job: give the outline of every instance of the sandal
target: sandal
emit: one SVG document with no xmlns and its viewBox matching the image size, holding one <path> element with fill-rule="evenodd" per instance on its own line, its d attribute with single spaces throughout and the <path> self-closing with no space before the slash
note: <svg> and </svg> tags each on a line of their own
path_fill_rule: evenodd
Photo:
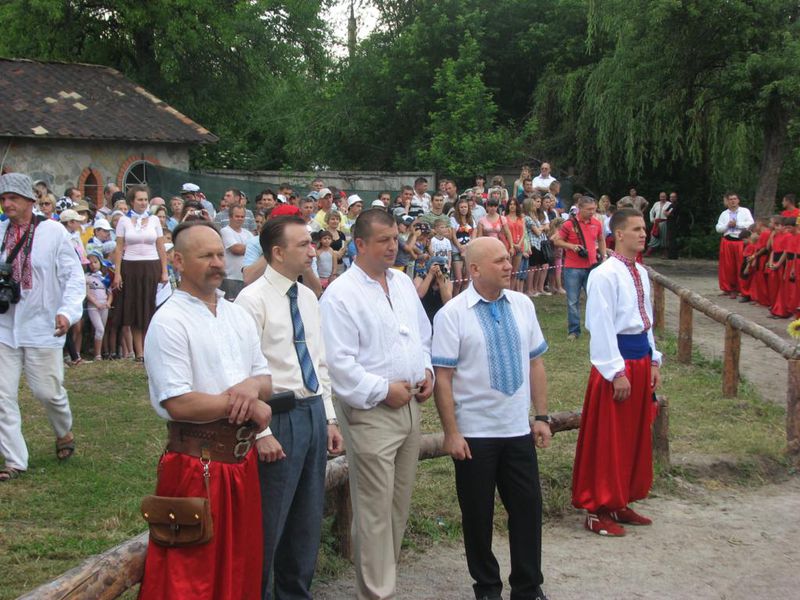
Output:
<svg viewBox="0 0 800 600">
<path fill-rule="evenodd" d="M 13 480 L 19 478 L 25 471 L 6 466 L 0 469 L 0 482 L 5 482 Z"/>
<path fill-rule="evenodd" d="M 75 452 L 75 440 L 74 435 L 71 435 L 70 439 L 61 441 L 57 438 L 56 443 L 56 456 L 59 461 L 67 461 Z"/>
</svg>

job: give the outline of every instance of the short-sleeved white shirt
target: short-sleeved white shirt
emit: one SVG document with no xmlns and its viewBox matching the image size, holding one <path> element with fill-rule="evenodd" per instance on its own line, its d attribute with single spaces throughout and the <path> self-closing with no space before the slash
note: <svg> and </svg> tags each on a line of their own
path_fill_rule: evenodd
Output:
<svg viewBox="0 0 800 600">
<path fill-rule="evenodd" d="M 164 235 L 158 218 L 151 215 L 144 219 L 125 216 L 120 218 L 116 230 L 117 237 L 123 237 L 125 241 L 124 247 L 123 260 L 129 261 L 148 260 L 155 260 L 159 259 L 156 243 L 157 239 Z"/>
<path fill-rule="evenodd" d="M 497 302 L 506 303 L 505 317 L 499 321 L 488 318 L 489 312 L 481 303 L 485 301 L 471 283 L 467 290 L 447 303 L 435 316 L 432 346 L 432 365 L 454 368 L 453 387 L 456 420 L 461 434 L 467 437 L 515 437 L 530 433 L 529 417 L 531 404 L 530 389 L 530 361 L 542 355 L 548 348 L 537 319 L 534 307 L 530 299 L 521 293 L 505 290 Z M 508 372 L 513 360 L 521 370 L 522 382 L 511 396 L 491 387 L 499 371 Z"/>
<path fill-rule="evenodd" d="M 154 315 L 145 338 L 145 364 L 148 376 L 151 403 L 158 415 L 166 419 L 171 418 L 162 404 L 165 400 L 191 392 L 218 394 L 249 377 L 270 374 L 268 363 L 262 352 L 255 322 L 250 314 L 240 306 L 224 301 L 224 294 L 219 292 L 215 316 L 202 301 L 183 291 L 176 290 Z"/>
</svg>

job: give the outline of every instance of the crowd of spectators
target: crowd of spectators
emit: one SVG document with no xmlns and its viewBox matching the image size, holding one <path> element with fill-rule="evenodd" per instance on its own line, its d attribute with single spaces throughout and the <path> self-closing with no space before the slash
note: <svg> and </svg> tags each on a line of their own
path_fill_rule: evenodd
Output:
<svg viewBox="0 0 800 600">
<path fill-rule="evenodd" d="M 113 184 L 106 185 L 98 207 L 82 198 L 79 189 L 70 186 L 59 199 L 40 181 L 35 184 L 37 214 L 61 222 L 68 231 L 86 273 L 87 296 L 85 318 L 71 327 L 65 345 L 70 365 L 80 364 L 85 325 L 93 330 L 93 360 L 128 358 L 143 361 L 143 338 L 153 314 L 177 286 L 179 277 L 171 263 L 171 233 L 180 222 L 198 219 L 213 221 L 220 230 L 226 252 L 226 275 L 221 289 L 232 302 L 243 288 L 261 275 L 266 265 L 259 241 L 260 228 L 270 216 L 298 214 L 304 218 L 316 246 L 316 257 L 303 281 L 319 295 L 351 265 L 356 252 L 349 230 L 362 210 L 379 208 L 392 214 L 398 228 L 398 252 L 394 267 L 411 277 L 431 322 L 438 309 L 469 285 L 464 259 L 467 243 L 479 236 L 499 239 L 509 251 L 514 271 L 512 288 L 533 297 L 566 294 L 564 264 L 571 247 L 558 241 L 567 239 L 581 195 L 564 198 L 548 163 L 543 163 L 535 177 L 528 166 L 522 167 L 519 177 L 509 187 L 501 176 L 475 176 L 474 185 L 460 192 L 454 179 L 440 179 L 434 191 L 422 176 L 393 195 L 385 191 L 371 201 L 327 185 L 320 177 L 312 181 L 308 195 L 297 194 L 288 182 L 260 192 L 251 203 L 243 191 L 230 187 L 214 204 L 195 183 L 186 182 L 170 200 L 151 195 L 147 186 L 132 186 L 123 193 Z M 599 197 L 594 215 L 610 243 L 609 219 L 617 207 L 635 207 L 650 217 L 651 229 L 647 254 L 670 249 L 670 224 L 677 213 L 677 193 L 661 193 L 653 207 L 633 188 L 615 204 L 607 195 Z"/>
</svg>

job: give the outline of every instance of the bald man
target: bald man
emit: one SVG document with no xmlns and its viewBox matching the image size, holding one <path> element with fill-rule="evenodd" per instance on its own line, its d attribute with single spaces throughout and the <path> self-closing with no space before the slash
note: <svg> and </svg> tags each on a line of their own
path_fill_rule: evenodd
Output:
<svg viewBox="0 0 800 600">
<path fill-rule="evenodd" d="M 182 223 L 174 230 L 174 265 L 181 274 L 180 288 L 156 312 L 145 338 L 146 362 L 151 402 L 157 414 L 168 421 L 169 441 L 158 465 L 157 495 L 175 498 L 197 497 L 210 499 L 214 535 L 206 544 L 183 547 L 161 546 L 150 539 L 139 599 L 223 599 L 260 600 L 262 555 L 261 503 L 256 452 L 252 451 L 255 433 L 269 426 L 271 411 L 266 402 L 271 392 L 271 376 L 252 317 L 241 307 L 226 301 L 217 289 L 225 274 L 223 242 L 214 225 L 206 220 Z"/>
<path fill-rule="evenodd" d="M 466 558 L 477 599 L 501 599 L 502 581 L 497 561 L 492 551 L 494 499 L 496 488 L 508 514 L 511 567 L 511 598 L 547 600 L 541 588 L 541 498 L 536 447 L 547 448 L 551 437 L 547 407 L 547 382 L 542 356 L 547 348 L 533 305 L 525 295 L 509 290 L 512 268 L 508 252 L 498 239 L 478 238 L 467 245 L 466 262 L 472 280 L 467 290 L 446 304 L 435 316 L 432 355 L 436 378 L 434 397 L 444 432 L 444 450 L 453 458 L 458 499 L 461 510 Z M 532 431 L 530 424 L 530 404 L 536 414 Z"/>
</svg>

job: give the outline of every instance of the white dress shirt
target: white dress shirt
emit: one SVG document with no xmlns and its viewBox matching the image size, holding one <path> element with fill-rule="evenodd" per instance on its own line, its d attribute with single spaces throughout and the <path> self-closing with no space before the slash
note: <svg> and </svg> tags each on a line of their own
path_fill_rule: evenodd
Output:
<svg viewBox="0 0 800 600">
<path fill-rule="evenodd" d="M 390 382 L 408 381 L 412 386 L 424 380 L 426 368 L 432 370 L 430 353 L 431 327 L 414 285 L 408 276 L 392 269 L 385 271 L 389 294 L 385 294 L 381 284 L 368 276 L 355 262 L 344 274 L 336 278 L 323 294 L 320 305 L 323 318 L 322 324 L 332 388 L 338 399 L 357 409 L 371 409 L 386 398 Z"/>
<path fill-rule="evenodd" d="M 663 203 L 659 201 L 651 208 L 649 216 L 650 216 L 650 221 L 653 222 L 657 219 L 667 219 L 666 211 L 671 207 L 671 202 L 667 201 Z"/>
<path fill-rule="evenodd" d="M 162 403 L 167 400 L 190 392 L 218 394 L 249 377 L 270 374 L 268 363 L 261 350 L 260 342 L 252 317 L 242 308 L 224 300 L 224 293 L 217 291 L 216 317 L 202 300 L 178 289 L 154 314 L 147 332 L 144 348 L 151 403 L 159 416 L 172 420 Z"/>
<path fill-rule="evenodd" d="M 650 282 L 645 268 L 640 264 L 635 264 L 641 283 L 641 288 L 637 289 L 632 273 L 618 255 L 612 253 L 612 257 L 590 272 L 587 284 L 586 327 L 591 334 L 590 341 L 590 359 L 592 364 L 606 380 L 612 381 L 615 375 L 625 369 L 624 360 L 620 353 L 616 336 L 620 334 L 639 334 L 646 331 L 652 353 L 651 360 L 657 364 L 661 363 L 662 355 L 656 348 L 652 330 L 653 314 L 650 296 Z"/>
<path fill-rule="evenodd" d="M 747 208 L 739 206 L 736 210 L 727 209 L 721 213 L 715 228 L 718 233 L 725 236 L 738 239 L 742 231 L 750 227 L 754 222 L 752 215 Z M 735 227 L 729 227 L 729 222 L 733 220 L 737 221 Z"/>
<path fill-rule="evenodd" d="M 268 265 L 263 275 L 240 292 L 235 301 L 252 316 L 256 324 L 262 352 L 269 362 L 272 373 L 272 386 L 275 393 L 292 391 L 297 399 L 322 395 L 327 420 L 336 418 L 331 396 L 331 387 L 322 334 L 320 307 L 314 292 L 298 282 L 298 306 L 304 326 L 306 343 L 320 386 L 319 390 L 310 390 L 305 387 L 301 369 L 294 344 L 294 332 L 287 292 L 294 282 L 284 276 Z"/>
<path fill-rule="evenodd" d="M 418 207 L 422 209 L 423 213 L 430 212 L 430 206 L 431 198 L 430 194 L 426 192 L 419 196 L 415 191 L 412 200 L 412 206 Z"/>
<path fill-rule="evenodd" d="M 532 179 L 532 187 L 535 189 L 540 189 L 549 190 L 549 185 L 553 182 L 558 180 L 550 174 L 546 177 L 542 177 L 541 174 Z"/>
<path fill-rule="evenodd" d="M 477 306 L 483 299 L 470 282 L 469 287 L 439 310 L 434 319 L 434 332 L 432 346 L 432 364 L 436 366 L 454 368 L 453 385 L 453 397 L 455 404 L 455 414 L 460 433 L 466 437 L 515 437 L 530 433 L 529 417 L 531 404 L 530 373 L 530 361 L 544 354 L 548 347 L 538 322 L 533 304 L 526 295 L 505 289 L 497 302 L 509 302 L 513 322 L 507 323 L 481 320 Z M 522 374 L 522 383 L 511 396 L 491 387 L 491 362 L 503 361 L 505 367 L 512 360 L 517 362 Z M 484 327 L 496 327 L 499 338 L 509 343 L 503 349 L 495 348 L 491 337 Z M 513 327 L 515 331 L 502 331 L 507 326 Z"/>
<path fill-rule="evenodd" d="M 68 232 L 64 226 L 53 220 L 46 220 L 36 224 L 31 250 L 31 260 L 32 278 L 31 289 L 22 289 L 19 303 L 10 305 L 8 310 L 0 316 L 0 343 L 13 348 L 25 347 L 36 348 L 63 348 L 65 336 L 55 337 L 55 319 L 57 314 L 64 315 L 72 325 L 81 318 L 86 290 L 85 276 Z M 0 221 L 0 243 L 4 238 L 10 220 Z M 0 250 L 0 260 L 4 261 L 14 246 L 13 242 L 8 249 Z"/>
</svg>

